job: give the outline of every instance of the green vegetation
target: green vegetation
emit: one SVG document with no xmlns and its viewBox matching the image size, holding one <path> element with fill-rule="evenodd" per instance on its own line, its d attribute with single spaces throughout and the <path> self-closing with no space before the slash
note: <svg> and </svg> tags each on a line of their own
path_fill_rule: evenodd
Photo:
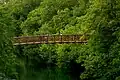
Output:
<svg viewBox="0 0 120 80">
<path fill-rule="evenodd" d="M 13 80 L 11 79 L 20 80 L 76 80 L 120 80 L 120 23 L 120 0 L 1 0 L 0 3 L 0 79 L 3 80 Z M 83 34 L 87 33 L 91 34 L 90 38 L 87 45 L 79 44 L 58 44 L 52 45 L 54 44 L 31 45 L 12 46 L 13 36 L 19 36 L 47 34 L 60 34 L 58 33 L 67 34 Z"/>
</svg>

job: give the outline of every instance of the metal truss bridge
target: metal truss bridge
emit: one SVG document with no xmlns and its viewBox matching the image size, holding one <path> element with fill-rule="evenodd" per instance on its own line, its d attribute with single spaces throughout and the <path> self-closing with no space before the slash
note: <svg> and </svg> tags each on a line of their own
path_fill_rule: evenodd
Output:
<svg viewBox="0 0 120 80">
<path fill-rule="evenodd" d="M 61 44 L 68 43 L 66 44 L 71 43 L 78 43 L 82 44 L 87 43 L 87 41 L 89 37 L 89 35 L 40 35 L 36 36 L 26 36 L 14 37 L 14 45 L 18 45 L 33 44 Z"/>
</svg>

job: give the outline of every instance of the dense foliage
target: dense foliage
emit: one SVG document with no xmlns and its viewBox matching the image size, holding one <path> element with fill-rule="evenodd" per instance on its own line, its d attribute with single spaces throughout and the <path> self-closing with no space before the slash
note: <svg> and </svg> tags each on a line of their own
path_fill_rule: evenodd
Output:
<svg viewBox="0 0 120 80">
<path fill-rule="evenodd" d="M 28 76 L 32 76 L 36 74 L 41 74 L 38 76 L 34 76 L 40 79 L 49 80 L 80 80 L 78 79 L 85 80 L 120 80 L 120 44 L 119 45 L 120 39 L 119 40 L 120 34 L 120 21 L 119 23 L 120 17 L 120 0 L 1 0 L 0 3 L 0 77 L 5 79 L 8 78 L 19 80 L 29 80 L 33 78 L 27 78 Z M 67 34 L 83 34 L 87 33 L 91 34 L 87 45 L 79 44 L 56 44 L 54 45 L 52 44 L 34 45 L 12 46 L 12 36 L 18 36 L 48 34 L 60 34 L 58 33 Z"/>
</svg>

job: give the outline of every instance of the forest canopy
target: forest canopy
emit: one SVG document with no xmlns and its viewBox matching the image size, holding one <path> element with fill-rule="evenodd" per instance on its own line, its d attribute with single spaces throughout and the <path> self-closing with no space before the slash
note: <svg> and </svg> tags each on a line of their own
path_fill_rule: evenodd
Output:
<svg viewBox="0 0 120 80">
<path fill-rule="evenodd" d="M 40 78 L 38 80 L 81 80 L 120 80 L 120 23 L 120 0 L 0 0 L 0 79 L 6 80 L 13 80 L 11 79 L 20 80 L 30 80 L 28 76 L 38 73 Z M 18 36 L 26 36 L 46 34 L 60 34 L 58 33 L 67 34 L 84 34 L 88 33 L 91 34 L 89 39 L 87 45 L 79 44 L 55 44 L 29 45 L 17 46 L 13 46 L 13 37 Z M 31 79 L 32 80 L 36 79 Z"/>
</svg>

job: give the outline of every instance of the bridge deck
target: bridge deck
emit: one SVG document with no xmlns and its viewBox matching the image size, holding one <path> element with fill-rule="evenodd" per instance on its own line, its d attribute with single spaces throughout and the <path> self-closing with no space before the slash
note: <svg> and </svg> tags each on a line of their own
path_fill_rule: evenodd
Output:
<svg viewBox="0 0 120 80">
<path fill-rule="evenodd" d="M 87 43 L 88 37 L 87 36 L 89 35 L 40 35 L 38 36 L 28 36 L 18 37 L 14 37 L 14 45 L 18 45 L 31 44 L 49 44 L 60 43 L 58 44 L 67 43 Z"/>
</svg>

